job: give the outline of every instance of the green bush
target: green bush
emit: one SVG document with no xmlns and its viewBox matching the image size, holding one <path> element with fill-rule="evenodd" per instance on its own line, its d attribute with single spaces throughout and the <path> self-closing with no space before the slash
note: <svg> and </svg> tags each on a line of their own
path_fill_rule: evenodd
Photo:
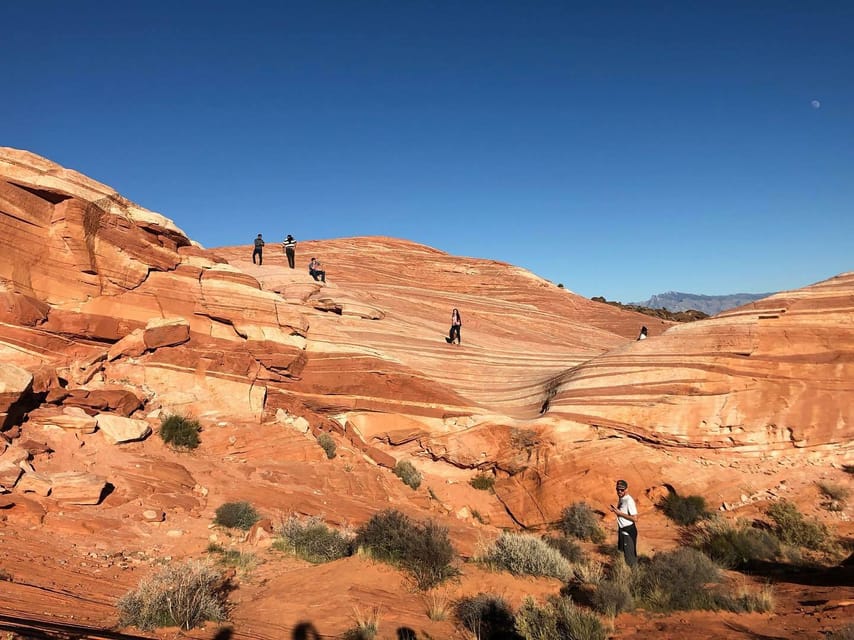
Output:
<svg viewBox="0 0 854 640">
<path fill-rule="evenodd" d="M 172 414 L 161 419 L 161 425 L 159 433 L 164 442 L 178 449 L 194 449 L 198 447 L 200 443 L 199 432 L 200 434 L 200 425 L 198 420 L 191 419 L 183 416 Z"/>
<path fill-rule="evenodd" d="M 680 496 L 674 491 L 672 491 L 658 503 L 658 507 L 662 510 L 667 517 L 679 525 L 686 526 L 692 525 L 699 521 L 710 517 L 706 505 L 705 497 L 695 495 L 687 496 Z"/>
<path fill-rule="evenodd" d="M 456 554 L 450 540 L 447 529 L 431 521 L 422 523 L 416 522 L 397 510 L 387 510 L 373 516 L 368 522 L 358 529 L 354 544 L 367 550 L 375 558 L 402 568 L 413 577 L 419 589 L 426 590 L 460 573 L 453 564 Z"/>
<path fill-rule="evenodd" d="M 128 593 L 116 603 L 120 613 L 120 625 L 133 625 L 146 631 L 165 626 L 178 626 L 185 629 L 191 629 L 208 620 L 217 621 L 224 619 L 226 611 L 222 585 L 222 576 L 207 564 L 192 559 L 183 563 L 165 566 L 156 574 L 142 580 L 136 590 Z"/>
<path fill-rule="evenodd" d="M 775 536 L 768 532 L 751 526 L 742 520 L 732 523 L 722 518 L 716 518 L 706 523 L 694 535 L 692 545 L 701 550 L 716 562 L 724 567 L 733 569 L 746 568 L 759 561 L 767 561 L 775 559 L 780 554 L 780 542 Z"/>
<path fill-rule="evenodd" d="M 404 483 L 414 489 L 418 489 L 422 481 L 422 477 L 420 473 L 409 461 L 398 461 L 394 469 L 394 474 L 400 478 Z"/>
<path fill-rule="evenodd" d="M 826 526 L 816 520 L 806 520 L 793 503 L 782 500 L 772 504 L 767 508 L 766 513 L 775 523 L 775 534 L 784 543 L 809 549 L 818 550 L 826 548 L 830 541 L 830 535 Z"/>
<path fill-rule="evenodd" d="M 605 535 L 599 524 L 599 519 L 593 509 L 583 502 L 572 504 L 564 509 L 561 515 L 559 527 L 566 536 L 598 543 L 604 542 Z"/>
<path fill-rule="evenodd" d="M 528 597 L 515 616 L 515 628 L 522 640 L 606 640 L 608 635 L 601 621 L 596 615 L 576 607 L 569 597 L 554 597 L 541 607 Z"/>
<path fill-rule="evenodd" d="M 459 623 L 479 640 L 515 640 L 514 621 L 512 610 L 508 604 L 502 597 L 493 594 L 482 593 L 462 598 L 454 605 L 454 614 Z"/>
<path fill-rule="evenodd" d="M 243 501 L 225 503 L 216 509 L 214 522 L 219 525 L 229 528 L 234 528 L 244 530 L 250 529 L 260 518 L 259 514 L 250 503 Z"/>
<path fill-rule="evenodd" d="M 711 559 L 696 549 L 684 547 L 670 551 L 656 554 L 647 565 L 639 567 L 639 575 L 634 579 L 635 593 L 646 609 L 664 611 L 704 609 L 718 609 L 717 599 L 714 592 L 708 589 L 706 585 L 718 583 L 720 579 L 720 570 Z"/>
<path fill-rule="evenodd" d="M 503 569 L 517 575 L 527 575 L 552 577 L 567 581 L 572 576 L 572 567 L 559 551 L 534 535 L 522 533 L 502 532 L 480 560 L 499 569 Z"/>
<path fill-rule="evenodd" d="M 330 528 L 320 518 L 311 518 L 304 521 L 292 515 L 283 523 L 279 533 L 279 538 L 273 542 L 273 547 L 278 550 L 294 554 L 303 559 L 316 564 L 331 561 L 352 555 L 352 545 L 350 540 L 338 531 Z"/>
<path fill-rule="evenodd" d="M 469 483 L 472 487 L 479 490 L 492 491 L 495 483 L 495 478 L 493 475 L 485 473 L 479 473 L 469 480 Z"/>
<path fill-rule="evenodd" d="M 543 536 L 543 540 L 546 544 L 555 549 L 569 562 L 575 564 L 584 562 L 586 557 L 581 547 L 571 539 L 561 536 L 557 537 L 553 536 Z"/>
<path fill-rule="evenodd" d="M 325 452 L 328 459 L 332 459 L 336 457 L 336 445 L 332 437 L 326 433 L 322 433 L 317 437 L 317 441 L 320 446 Z"/>
</svg>

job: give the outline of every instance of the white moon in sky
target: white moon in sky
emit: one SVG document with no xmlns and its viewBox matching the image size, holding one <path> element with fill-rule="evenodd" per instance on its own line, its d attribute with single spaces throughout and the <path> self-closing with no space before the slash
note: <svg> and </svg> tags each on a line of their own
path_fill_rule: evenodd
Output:
<svg viewBox="0 0 854 640">
<path fill-rule="evenodd" d="M 813 109 L 818 109 L 821 107 L 821 103 L 819 100 L 815 99 L 813 100 L 810 103 Z"/>
</svg>

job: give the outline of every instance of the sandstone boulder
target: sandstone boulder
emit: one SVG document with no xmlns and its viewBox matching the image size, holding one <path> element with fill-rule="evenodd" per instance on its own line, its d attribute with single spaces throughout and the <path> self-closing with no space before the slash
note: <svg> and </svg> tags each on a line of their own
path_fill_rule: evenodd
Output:
<svg viewBox="0 0 854 640">
<path fill-rule="evenodd" d="M 99 389 L 71 389 L 61 401 L 65 406 L 69 406 L 82 408 L 88 415 L 94 415 L 99 412 L 108 411 L 127 417 L 142 406 L 142 401 L 132 390 L 115 388 L 101 388 Z"/>
<path fill-rule="evenodd" d="M 52 474 L 48 477 L 52 486 L 51 497 L 59 501 L 70 504 L 87 505 L 95 505 L 99 504 L 107 484 L 105 478 L 97 475 L 83 472 L 61 472 Z"/>
<path fill-rule="evenodd" d="M 149 424 L 144 420 L 133 419 L 115 415 L 101 413 L 96 416 L 97 426 L 112 443 L 120 443 L 140 440 L 145 438 L 150 434 L 152 430 Z"/>
<path fill-rule="evenodd" d="M 18 463 L 11 461 L 0 461 L 0 490 L 7 491 L 11 490 L 17 483 L 23 471 Z"/>
<path fill-rule="evenodd" d="M 16 491 L 23 493 L 34 493 L 40 496 L 47 497 L 50 493 L 52 488 L 52 484 L 50 476 L 46 474 L 33 472 L 23 474 L 16 486 Z"/>
<path fill-rule="evenodd" d="M 141 329 L 136 329 L 119 340 L 110 347 L 107 354 L 107 360 L 112 361 L 122 357 L 138 357 L 144 354 L 147 348 L 144 338 L 144 331 Z"/>
<path fill-rule="evenodd" d="M 68 431 L 73 431 L 85 434 L 94 433 L 97 427 L 97 423 L 94 417 L 90 416 L 82 409 L 78 407 L 68 407 L 59 411 L 53 407 L 43 407 L 29 413 L 29 422 L 37 426 L 62 429 Z"/>
<path fill-rule="evenodd" d="M 0 363 L 0 429 L 4 426 L 8 416 L 13 413 L 12 408 L 32 389 L 33 377 L 27 370 L 12 364 L 8 364 Z"/>
<path fill-rule="evenodd" d="M 148 322 L 143 333 L 143 341 L 147 349 L 155 349 L 168 346 L 173 346 L 181 344 L 189 340 L 189 323 L 186 319 L 180 318 L 157 318 Z"/>
</svg>

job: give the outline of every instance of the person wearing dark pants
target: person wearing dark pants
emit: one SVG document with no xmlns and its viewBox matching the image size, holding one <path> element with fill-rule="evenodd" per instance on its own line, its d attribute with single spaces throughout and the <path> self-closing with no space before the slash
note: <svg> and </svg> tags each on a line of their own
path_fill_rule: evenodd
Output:
<svg viewBox="0 0 854 640">
<path fill-rule="evenodd" d="M 262 258 L 263 247 L 265 243 L 262 238 L 262 234 L 259 233 L 254 241 L 254 248 L 252 256 L 253 265 L 256 263 L 255 259 L 257 254 L 258 260 L 257 264 L 261 266 L 263 257 Z"/>
<path fill-rule="evenodd" d="M 326 271 L 322 267 L 321 262 L 314 257 L 312 257 L 309 266 L 309 272 L 312 277 L 315 281 L 320 281 L 325 283 Z"/>
<path fill-rule="evenodd" d="M 291 269 L 295 269 L 295 252 L 296 242 L 292 235 L 288 234 L 286 239 L 282 243 L 283 248 L 287 258 L 288 264 Z"/>
<path fill-rule="evenodd" d="M 636 525 L 638 513 L 634 499 L 628 493 L 628 483 L 623 479 L 617 481 L 616 486 L 618 501 L 617 505 L 610 505 L 610 511 L 617 516 L 618 536 L 618 550 L 622 551 L 626 564 L 633 568 L 637 563 L 637 538 L 638 534 Z"/>
<path fill-rule="evenodd" d="M 446 342 L 450 344 L 456 340 L 458 344 L 461 344 L 461 337 L 460 333 L 461 325 L 461 317 L 458 309 L 454 308 L 452 311 L 451 325 L 449 333 L 449 337 L 446 338 Z"/>
</svg>

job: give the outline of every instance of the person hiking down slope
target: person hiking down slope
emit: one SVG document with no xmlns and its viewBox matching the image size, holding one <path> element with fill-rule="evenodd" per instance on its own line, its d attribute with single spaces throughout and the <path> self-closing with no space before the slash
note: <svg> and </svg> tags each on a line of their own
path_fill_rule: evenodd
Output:
<svg viewBox="0 0 854 640">
<path fill-rule="evenodd" d="M 295 252 L 296 242 L 292 235 L 288 234 L 285 240 L 281 243 L 286 256 L 290 268 L 293 269 L 295 268 Z"/>
<path fill-rule="evenodd" d="M 263 246 L 266 244 L 262 238 L 262 234 L 259 233 L 254 241 L 254 249 L 252 255 L 252 260 L 254 265 L 256 254 L 258 258 L 258 265 L 262 264 L 262 259 Z"/>
<path fill-rule="evenodd" d="M 451 325 L 448 337 L 445 338 L 447 343 L 453 343 L 456 338 L 457 344 L 461 344 L 461 338 L 460 334 L 461 326 L 461 317 L 458 309 L 454 308 L 452 311 L 451 321 Z"/>
<path fill-rule="evenodd" d="M 622 551 L 627 565 L 634 567 L 637 563 L 637 538 L 638 534 L 636 526 L 638 511 L 634 500 L 627 492 L 628 486 L 625 480 L 620 479 L 616 483 L 616 491 L 618 499 L 617 505 L 609 505 L 610 511 L 617 516 L 618 538 L 618 550 Z"/>
</svg>

